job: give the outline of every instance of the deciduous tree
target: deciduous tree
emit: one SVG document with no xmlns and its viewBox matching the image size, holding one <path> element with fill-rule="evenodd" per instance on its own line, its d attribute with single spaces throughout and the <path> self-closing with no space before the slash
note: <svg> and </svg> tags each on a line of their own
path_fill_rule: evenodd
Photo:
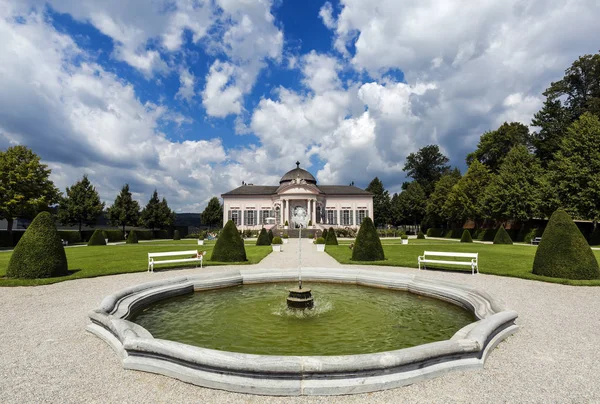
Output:
<svg viewBox="0 0 600 404">
<path fill-rule="evenodd" d="M 498 129 L 484 133 L 481 137 L 476 150 L 468 155 L 466 161 L 469 166 L 476 159 L 487 166 L 492 173 L 497 172 L 504 158 L 511 149 L 518 145 L 530 147 L 531 143 L 531 138 L 528 127 L 520 123 L 516 122 L 506 123 L 505 121 Z"/>
<path fill-rule="evenodd" d="M 211 226 L 219 225 L 223 220 L 223 208 L 219 201 L 218 197 L 212 197 L 209 201 L 205 209 L 201 215 L 201 220 L 202 224 L 208 225 L 210 229 Z"/>
<path fill-rule="evenodd" d="M 477 160 L 474 160 L 465 174 L 452 189 L 442 209 L 442 215 L 453 221 L 464 221 L 469 219 L 477 222 L 484 217 L 484 207 L 482 202 L 485 190 L 490 180 L 490 173 L 486 166 L 481 163 Z"/>
<path fill-rule="evenodd" d="M 390 210 L 391 206 L 389 192 L 385 190 L 383 184 L 376 176 L 370 183 L 366 189 L 366 191 L 373 193 L 373 213 L 375 226 L 379 227 L 387 224 L 390 220 Z"/>
<path fill-rule="evenodd" d="M 447 165 L 449 159 L 439 151 L 438 145 L 429 145 L 422 148 L 417 153 L 410 153 L 406 159 L 403 169 L 406 173 L 406 175 L 418 183 L 423 189 L 427 198 L 433 191 L 435 183 L 440 179 L 442 175 L 448 172 L 451 166 Z"/>
</svg>

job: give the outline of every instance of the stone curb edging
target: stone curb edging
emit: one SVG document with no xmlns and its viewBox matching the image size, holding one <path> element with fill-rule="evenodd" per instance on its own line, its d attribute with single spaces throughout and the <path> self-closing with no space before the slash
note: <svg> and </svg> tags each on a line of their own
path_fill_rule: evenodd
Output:
<svg viewBox="0 0 600 404">
<path fill-rule="evenodd" d="M 482 369 L 487 357 L 496 345 L 519 328 L 515 323 L 517 312 L 503 309 L 500 303 L 483 291 L 462 285 L 418 276 L 363 269 L 304 268 L 302 272 L 303 280 L 345 283 L 407 291 L 448 301 L 472 311 L 478 320 L 457 331 L 451 339 L 398 350 L 371 354 L 336 356 L 278 356 L 246 354 L 213 350 L 155 338 L 144 328 L 128 320 L 133 312 L 158 300 L 198 291 L 247 284 L 297 280 L 297 270 L 280 270 L 244 269 L 212 272 L 145 283 L 124 289 L 106 297 L 99 308 L 88 313 L 92 322 L 87 329 L 110 345 L 120 357 L 125 368 L 157 373 L 201 386 L 243 393 L 270 395 L 332 395 L 362 393 L 398 387 L 434 377 L 458 369 Z"/>
</svg>

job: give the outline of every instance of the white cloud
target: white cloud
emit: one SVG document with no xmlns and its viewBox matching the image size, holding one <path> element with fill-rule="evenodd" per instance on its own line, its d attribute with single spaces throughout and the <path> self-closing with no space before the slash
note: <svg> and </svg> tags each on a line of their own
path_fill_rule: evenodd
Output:
<svg viewBox="0 0 600 404">
<path fill-rule="evenodd" d="M 316 93 L 320 93 L 331 90 L 337 89 L 341 87 L 341 83 L 338 77 L 338 72 L 342 69 L 336 58 L 316 53 L 315 51 L 312 51 L 303 57 L 302 62 L 303 83 Z"/>
<path fill-rule="evenodd" d="M 240 69 L 230 63 L 217 60 L 212 65 L 206 79 L 206 85 L 202 93 L 203 103 L 208 115 L 215 117 L 225 117 L 231 114 L 239 114 L 242 109 L 242 105 L 243 89 L 238 86 L 237 81 Z"/>
<path fill-rule="evenodd" d="M 190 103 L 195 95 L 195 88 L 196 80 L 194 75 L 186 67 L 180 70 L 179 80 L 180 84 L 179 89 L 175 97 L 185 100 Z"/>
<path fill-rule="evenodd" d="M 333 8 L 330 2 L 326 2 L 321 8 L 319 11 L 319 16 L 322 20 L 324 25 L 328 28 L 333 30 L 336 26 L 336 22 L 334 17 L 333 16 Z"/>
</svg>

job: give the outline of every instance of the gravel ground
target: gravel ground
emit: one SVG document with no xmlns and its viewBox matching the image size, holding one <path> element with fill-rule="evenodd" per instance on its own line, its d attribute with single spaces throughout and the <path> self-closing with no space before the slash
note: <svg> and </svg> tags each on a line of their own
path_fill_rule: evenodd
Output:
<svg viewBox="0 0 600 404">
<path fill-rule="evenodd" d="M 600 403 L 600 359 L 598 354 L 600 343 L 600 288 L 564 286 L 504 277 L 424 271 L 420 275 L 481 287 L 519 313 L 519 331 L 499 345 L 490 356 L 483 371 L 454 372 L 438 378 L 397 389 L 361 395 L 329 397 L 268 397 L 238 394 L 202 388 L 158 375 L 122 369 L 119 359 L 107 344 L 84 330 L 88 322 L 87 313 L 98 306 L 103 297 L 122 288 L 154 279 L 198 273 L 199 268 L 148 273 L 127 274 L 69 281 L 47 286 L 0 288 L 0 403 L 57 402 L 121 402 L 125 403 L 156 402 L 249 403 L 301 402 L 318 403 L 412 402 L 427 403 L 472 402 L 490 403 L 551 402 Z M 297 267 L 297 242 L 291 239 L 280 254 L 270 254 L 259 266 L 266 268 Z M 336 267 L 340 265 L 326 254 L 315 252 L 313 246 L 303 241 L 303 261 L 306 266 Z M 379 269 L 416 274 L 416 269 L 383 267 Z M 218 271 L 231 267 L 220 267 L 212 270 Z"/>
</svg>

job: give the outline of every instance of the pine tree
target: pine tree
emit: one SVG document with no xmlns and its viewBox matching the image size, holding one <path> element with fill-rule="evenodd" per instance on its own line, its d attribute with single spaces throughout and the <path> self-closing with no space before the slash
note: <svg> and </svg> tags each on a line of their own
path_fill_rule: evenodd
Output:
<svg viewBox="0 0 600 404">
<path fill-rule="evenodd" d="M 82 224 L 91 225 L 96 223 L 104 208 L 104 204 L 100 199 L 99 195 L 95 188 L 91 183 L 85 174 L 82 179 L 76 183 L 70 188 L 66 187 L 66 197 L 62 198 L 59 206 L 58 215 L 59 221 L 64 224 L 73 225 L 77 224 L 80 234 L 82 229 Z"/>
<path fill-rule="evenodd" d="M 125 232 L 125 226 L 128 225 L 133 226 L 137 225 L 140 213 L 140 208 L 138 202 L 132 199 L 132 195 L 129 189 L 129 185 L 125 183 L 120 193 L 116 198 L 112 206 L 108 209 L 107 213 L 110 223 L 114 226 L 122 226 L 123 235 Z"/>
</svg>

